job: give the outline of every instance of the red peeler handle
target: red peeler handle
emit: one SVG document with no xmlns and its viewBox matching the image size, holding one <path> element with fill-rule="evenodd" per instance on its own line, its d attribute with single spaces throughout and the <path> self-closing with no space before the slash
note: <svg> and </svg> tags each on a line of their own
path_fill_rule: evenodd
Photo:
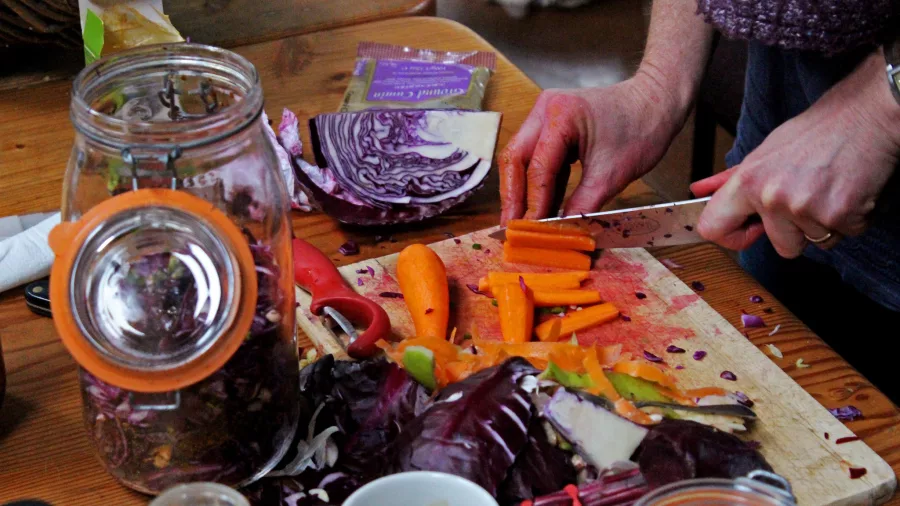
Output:
<svg viewBox="0 0 900 506">
<path fill-rule="evenodd" d="M 377 350 L 375 343 L 381 339 L 387 339 L 390 332 L 390 320 L 385 310 L 375 302 L 357 293 L 349 287 L 329 258 L 316 248 L 302 239 L 294 238 L 292 242 L 295 282 L 313 295 L 309 310 L 316 315 L 320 315 L 325 306 L 330 306 L 352 321 L 364 325 L 366 329 L 346 350 L 352 358 L 365 358 L 374 354 Z"/>
</svg>

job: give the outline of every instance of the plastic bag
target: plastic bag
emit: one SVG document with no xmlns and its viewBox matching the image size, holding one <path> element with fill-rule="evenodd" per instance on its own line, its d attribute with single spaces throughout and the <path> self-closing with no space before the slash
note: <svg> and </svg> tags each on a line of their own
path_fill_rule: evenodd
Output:
<svg viewBox="0 0 900 506">
<path fill-rule="evenodd" d="M 363 42 L 358 47 L 356 65 L 341 106 L 340 112 L 351 112 L 377 108 L 454 109 L 481 110 L 487 85 L 495 69 L 496 57 L 494 53 L 481 51 L 455 52 L 421 49 L 369 42 Z"/>
</svg>

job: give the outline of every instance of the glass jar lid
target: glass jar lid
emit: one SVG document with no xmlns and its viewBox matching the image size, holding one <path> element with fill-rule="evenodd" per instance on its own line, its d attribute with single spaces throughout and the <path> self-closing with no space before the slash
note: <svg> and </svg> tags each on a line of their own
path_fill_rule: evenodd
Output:
<svg viewBox="0 0 900 506">
<path fill-rule="evenodd" d="M 123 211 L 101 224 L 81 248 L 71 272 L 71 302 L 80 330 L 107 359 L 132 369 L 167 370 L 185 364 L 205 352 L 234 320 L 237 306 L 235 302 L 238 271 L 235 258 L 207 224 L 180 210 L 161 207 L 146 207 Z"/>
<path fill-rule="evenodd" d="M 51 296 L 58 330 L 64 342 L 81 365 L 106 382 L 135 391 L 154 392 L 174 390 L 197 382 L 224 365 L 249 332 L 256 298 L 256 272 L 248 244 L 237 226 L 223 213 L 204 200 L 183 192 L 165 189 L 143 189 L 122 194 L 91 209 L 77 222 L 63 222 L 51 232 L 50 243 L 57 255 L 51 275 Z"/>
</svg>

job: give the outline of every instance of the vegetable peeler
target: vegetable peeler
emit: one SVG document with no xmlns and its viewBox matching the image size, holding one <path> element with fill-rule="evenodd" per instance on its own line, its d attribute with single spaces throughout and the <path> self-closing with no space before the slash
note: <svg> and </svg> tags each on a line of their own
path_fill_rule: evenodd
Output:
<svg viewBox="0 0 900 506">
<path fill-rule="evenodd" d="M 312 296 L 310 311 L 317 316 L 324 314 L 332 318 L 350 338 L 347 353 L 354 358 L 363 358 L 371 356 L 377 351 L 376 342 L 389 336 L 391 326 L 389 318 L 385 310 L 375 302 L 357 293 L 348 285 L 330 259 L 315 247 L 301 239 L 293 238 L 293 254 L 295 282 Z M 351 321 L 364 325 L 367 329 L 358 335 Z"/>
</svg>

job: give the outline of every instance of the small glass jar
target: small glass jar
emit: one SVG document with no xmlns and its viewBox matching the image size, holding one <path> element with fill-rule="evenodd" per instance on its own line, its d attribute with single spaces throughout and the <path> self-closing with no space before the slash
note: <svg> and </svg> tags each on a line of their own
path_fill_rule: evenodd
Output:
<svg viewBox="0 0 900 506">
<path fill-rule="evenodd" d="M 204 482 L 177 485 L 165 491 L 152 501 L 148 506 L 250 506 L 249 501 L 241 494 L 235 490 L 217 483 Z"/>
<path fill-rule="evenodd" d="M 673 483 L 657 489 L 640 499 L 634 506 L 792 506 L 796 505 L 790 485 L 783 477 L 766 471 L 753 471 L 744 478 L 730 479 L 709 478 L 688 480 Z"/>
<path fill-rule="evenodd" d="M 168 44 L 138 48 L 102 59 L 82 71 L 74 81 L 71 110 L 76 136 L 64 183 L 61 221 L 48 238 L 56 254 L 49 292 L 60 337 L 79 364 L 84 418 L 89 439 L 109 473 L 129 487 L 152 495 L 181 482 L 214 481 L 238 488 L 263 476 L 284 456 L 299 420 L 299 376 L 288 195 L 261 117 L 263 98 L 256 70 L 247 60 L 231 52 L 198 44 Z"/>
</svg>

